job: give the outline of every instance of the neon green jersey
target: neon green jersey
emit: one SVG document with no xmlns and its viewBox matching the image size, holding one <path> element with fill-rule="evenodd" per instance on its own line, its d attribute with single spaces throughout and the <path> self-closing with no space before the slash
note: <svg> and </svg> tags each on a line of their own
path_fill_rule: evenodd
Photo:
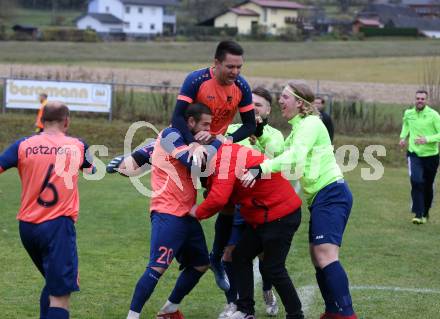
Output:
<svg viewBox="0 0 440 319">
<path fill-rule="evenodd" d="M 255 149 L 266 155 L 267 157 L 271 158 L 277 156 L 283 152 L 284 148 L 284 137 L 280 131 L 274 128 L 267 124 L 264 127 L 262 136 L 256 138 L 256 142 L 253 146 L 250 142 L 248 138 L 236 143 L 244 146 Z M 227 134 L 232 134 L 242 126 L 242 124 L 231 124 L 227 130 Z"/>
<path fill-rule="evenodd" d="M 290 134 L 286 139 L 284 143 L 284 152 L 280 155 L 272 159 L 265 160 L 261 165 L 263 174 L 274 173 L 283 171 L 285 177 L 291 179 L 299 179 L 303 188 L 308 204 L 311 205 L 315 195 L 324 187 L 344 177 L 337 163 L 333 152 L 333 148 L 326 127 L 318 116 L 312 115 L 302 117 L 298 115 L 289 121 L 292 126 L 292 130 Z"/>
<path fill-rule="evenodd" d="M 415 107 L 410 108 L 404 112 L 402 130 L 400 136 L 401 139 L 405 139 L 409 136 L 408 151 L 416 153 L 417 156 L 423 157 L 430 156 L 439 154 L 440 130 L 440 116 L 438 112 L 426 105 L 421 111 L 417 111 Z M 415 139 L 419 137 L 425 137 L 428 142 L 425 144 L 415 144 Z"/>
</svg>

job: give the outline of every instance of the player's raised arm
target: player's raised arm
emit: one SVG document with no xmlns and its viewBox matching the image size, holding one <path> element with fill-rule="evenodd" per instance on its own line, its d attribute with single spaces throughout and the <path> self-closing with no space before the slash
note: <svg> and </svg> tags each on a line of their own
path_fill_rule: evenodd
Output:
<svg viewBox="0 0 440 319">
<path fill-rule="evenodd" d="M 194 136 L 189 129 L 185 117 L 185 113 L 189 105 L 195 101 L 201 82 L 199 73 L 201 71 L 196 71 L 189 74 L 185 80 L 180 90 L 175 107 L 171 123 L 173 128 L 174 128 L 181 132 L 186 143 L 189 144 L 195 142 Z"/>
</svg>

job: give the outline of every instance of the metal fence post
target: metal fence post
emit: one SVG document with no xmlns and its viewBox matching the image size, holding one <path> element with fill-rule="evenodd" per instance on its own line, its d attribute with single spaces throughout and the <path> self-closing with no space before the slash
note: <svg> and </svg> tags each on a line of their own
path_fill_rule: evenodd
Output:
<svg viewBox="0 0 440 319">
<path fill-rule="evenodd" d="M 6 88 L 7 78 L 3 78 L 3 95 L 2 99 L 3 97 L 2 109 L 2 113 L 5 114 L 6 112 Z"/>
</svg>

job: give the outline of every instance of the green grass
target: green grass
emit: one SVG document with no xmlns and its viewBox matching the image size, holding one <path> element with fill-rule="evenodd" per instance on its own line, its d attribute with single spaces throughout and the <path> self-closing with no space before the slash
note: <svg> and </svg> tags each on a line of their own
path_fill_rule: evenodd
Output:
<svg viewBox="0 0 440 319">
<path fill-rule="evenodd" d="M 352 287 L 372 286 L 440 289 L 439 281 L 440 271 L 437 262 L 440 251 L 437 244 L 440 222 L 438 202 L 434 206 L 429 224 L 420 226 L 411 225 L 408 211 L 409 199 L 409 184 L 405 168 L 386 168 L 384 177 L 380 181 L 368 182 L 361 180 L 359 168 L 346 175 L 356 200 L 344 239 L 341 258 L 349 276 Z M 91 182 L 80 178 L 81 212 L 77 227 L 82 292 L 72 295 L 72 316 L 79 319 L 102 318 L 108 319 L 124 318 L 128 309 L 133 289 L 148 260 L 150 226 L 147 212 L 149 200 L 138 194 L 128 179 L 117 176 L 106 176 L 103 180 Z M 12 170 L 0 175 L 0 258 L 0 307 L 3 317 L 20 319 L 35 318 L 38 311 L 39 292 L 43 282 L 20 244 L 15 216 L 20 200 L 20 189 L 17 172 Z M 434 293 L 421 293 L 357 288 L 352 291 L 354 305 L 361 319 L 415 319 L 436 318 L 440 312 L 439 295 Z M 221 310 L 224 299 L 221 293 L 215 286 L 212 274 L 208 272 L 195 289 L 183 302 L 182 309 L 188 318 L 215 318 Z M 289 271 L 298 288 L 315 284 L 313 269 L 309 261 L 307 246 L 307 229 L 309 214 L 305 211 L 302 226 L 297 234 L 287 263 Z M 145 307 L 142 318 L 152 318 L 170 293 L 178 272 L 175 264 L 161 280 L 152 297 Z M 317 318 L 323 306 L 316 287 L 314 295 L 308 309 L 306 318 Z M 213 233 L 213 220 L 208 220 L 203 224 L 210 246 Z M 263 317 L 260 289 L 257 289 L 257 315 Z"/>
<path fill-rule="evenodd" d="M 15 15 L 12 20 L 12 24 L 18 24 L 29 25 L 37 27 L 46 27 L 52 25 L 52 12 L 47 10 L 40 10 L 20 8 L 15 11 Z M 55 17 L 64 17 L 63 26 L 74 26 L 75 24 L 73 20 L 77 17 L 81 15 L 81 11 L 71 10 L 62 10 L 55 13 Z"/>
<path fill-rule="evenodd" d="M 90 62 L 115 62 L 122 63 L 131 62 L 140 63 L 150 62 L 211 63 L 217 42 L 148 42 L 144 43 L 134 42 L 85 43 L 47 42 L 10 42 L 0 42 L 0 63 L 38 63 L 45 64 L 60 63 L 64 64 Z M 370 40 L 372 41 L 332 41 L 310 42 L 242 42 L 245 52 L 245 60 L 250 61 L 293 61 L 315 59 L 352 58 L 433 56 L 437 55 L 440 49 L 440 41 L 432 40 L 412 40 L 380 41 Z"/>
</svg>

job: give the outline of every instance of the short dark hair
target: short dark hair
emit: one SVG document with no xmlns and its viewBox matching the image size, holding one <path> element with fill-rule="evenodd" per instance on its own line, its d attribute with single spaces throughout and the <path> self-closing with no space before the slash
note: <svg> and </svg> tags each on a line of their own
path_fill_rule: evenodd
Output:
<svg viewBox="0 0 440 319">
<path fill-rule="evenodd" d="M 316 96 L 315 99 L 316 100 L 321 100 L 322 104 L 325 104 L 325 99 L 324 98 L 320 96 Z"/>
<path fill-rule="evenodd" d="M 202 114 L 212 115 L 212 112 L 210 108 L 204 104 L 200 103 L 195 103 L 188 105 L 188 106 L 184 114 L 184 117 L 186 121 L 191 117 L 193 117 L 197 123 L 198 122 L 199 122 L 201 118 Z"/>
<path fill-rule="evenodd" d="M 426 94 L 424 95 L 428 96 L 428 92 L 427 91 L 423 89 L 420 89 L 416 91 L 416 94 Z"/>
<path fill-rule="evenodd" d="M 252 93 L 261 97 L 268 101 L 270 106 L 272 103 L 272 96 L 270 92 L 270 91 L 263 87 L 260 86 L 255 88 L 252 91 Z"/>
<path fill-rule="evenodd" d="M 48 94 L 46 93 L 40 93 L 39 96 L 43 96 L 46 100 L 48 98 Z"/>
<path fill-rule="evenodd" d="M 54 101 L 50 102 L 44 107 L 42 117 L 41 119 L 43 123 L 46 122 L 62 122 L 67 118 L 69 117 L 69 110 L 67 106 L 63 103 L 61 102 Z"/>
<path fill-rule="evenodd" d="M 221 41 L 218 45 L 216 49 L 215 55 L 215 59 L 219 60 L 221 63 L 225 58 L 227 53 L 228 54 L 240 56 L 241 56 L 245 53 L 244 52 L 243 48 L 236 42 L 231 40 L 224 40 L 226 41 Z"/>
</svg>

